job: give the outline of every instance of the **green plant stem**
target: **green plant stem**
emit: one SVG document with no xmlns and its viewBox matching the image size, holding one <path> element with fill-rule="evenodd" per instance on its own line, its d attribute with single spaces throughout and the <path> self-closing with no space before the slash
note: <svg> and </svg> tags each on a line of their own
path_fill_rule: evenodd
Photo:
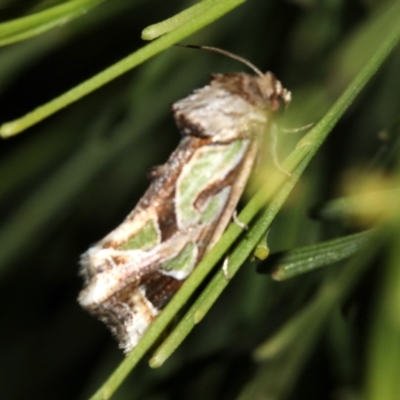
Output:
<svg viewBox="0 0 400 400">
<path fill-rule="evenodd" d="M 152 40 L 175 29 L 181 25 L 191 20 L 201 14 L 207 11 L 209 8 L 214 6 L 219 0 L 204 0 L 200 2 L 165 20 L 147 27 L 142 31 L 142 36 L 141 36 L 143 40 Z"/>
<path fill-rule="evenodd" d="M 6 45 L 30 38 L 36 36 L 57 26 L 64 24 L 88 11 L 91 8 L 96 6 L 105 0 L 73 0 L 60 5 L 55 6 L 40 12 L 35 13 L 31 15 L 0 24 L 0 46 Z"/>
<path fill-rule="evenodd" d="M 179 345 L 193 328 L 195 324 L 199 323 L 209 310 L 221 293 L 227 286 L 231 277 L 233 277 L 264 235 L 282 205 L 300 176 L 297 169 L 293 174 L 290 180 L 286 182 L 273 201 L 240 243 L 234 250 L 228 259 L 228 278 L 224 271 L 220 269 L 213 278 L 211 282 L 201 294 L 176 328 L 171 334 L 157 350 L 150 361 L 152 367 L 160 367 L 165 361 Z M 302 171 L 301 164 L 298 169 Z"/>
<path fill-rule="evenodd" d="M 231 255 L 228 270 L 230 278 L 236 273 L 240 266 L 251 253 L 266 232 L 272 220 L 296 182 L 336 123 L 358 94 L 370 79 L 397 43 L 400 36 L 400 29 L 396 27 L 389 34 L 386 40 L 371 59 L 358 74 L 353 81 L 318 124 L 298 143 L 295 150 L 284 164 L 284 168 L 291 171 L 298 165 L 289 182 L 286 183 L 280 193 L 260 219 Z M 206 313 L 227 285 L 227 280 L 222 272 L 218 272 L 205 291 L 188 312 L 188 317 L 184 317 L 184 322 L 177 327 L 155 353 L 151 360 L 151 366 L 156 367 L 161 366 L 169 356 L 179 345 L 195 325 Z M 246 223 L 250 222 L 250 215 L 254 215 L 265 203 L 266 193 L 271 193 L 264 187 L 251 200 L 239 216 L 240 221 Z M 220 249 L 224 243 L 225 237 L 230 234 L 229 229 L 226 233 L 199 265 L 195 271 L 205 268 L 208 261 L 214 254 L 221 253 Z M 192 280 L 197 279 L 197 274 L 193 273 L 183 285 L 181 290 L 172 300 L 169 305 L 175 301 L 180 301 L 179 294 L 185 290 L 185 286 L 192 285 Z M 185 292 L 185 298 L 190 297 Z M 210 270 L 208 264 L 206 269 Z"/>
<path fill-rule="evenodd" d="M 222 0 L 217 2 L 204 13 L 189 21 L 158 39 L 138 50 L 129 56 L 56 98 L 22 117 L 16 120 L 5 123 L 0 126 L 0 136 L 6 138 L 14 135 L 30 127 L 90 93 L 135 67 L 153 56 L 214 21 L 245 1 L 243 0 Z"/>
<path fill-rule="evenodd" d="M 334 270 L 332 275 L 321 286 L 314 299 L 300 311 L 271 338 L 257 348 L 254 354 L 255 361 L 264 362 L 253 380 L 245 389 L 239 399 L 257 398 L 267 391 L 272 398 L 287 398 L 290 392 L 295 385 L 295 380 L 302 365 L 306 360 L 325 323 L 331 314 L 345 298 L 351 289 L 365 271 L 365 267 L 370 259 L 374 257 L 390 234 L 389 230 L 386 225 L 373 232 L 365 249 L 347 262 L 342 268 Z M 279 374 L 274 374 L 274 370 L 285 364 L 283 371 Z"/>
<path fill-rule="evenodd" d="M 130 371 L 139 361 L 169 323 L 200 283 L 200 279 L 206 270 L 209 271 L 228 249 L 227 245 L 232 244 L 242 231 L 239 227 L 231 225 L 221 239 L 203 260 L 163 311 L 146 332 L 139 343 L 91 399 L 108 399 L 121 383 Z M 324 117 L 299 143 L 296 149 L 289 158 L 285 168 L 292 171 L 298 164 L 295 174 L 300 176 L 337 121 L 342 116 L 346 109 L 376 71 L 399 40 L 400 30 L 398 26 L 389 33 L 386 39 L 378 49 L 374 55 Z M 264 187 L 252 199 L 238 218 L 244 223 L 248 223 L 251 219 L 264 204 L 266 195 Z M 178 37 L 177 30 L 162 37 L 152 44 L 159 42 L 165 43 L 167 37 L 170 44 L 182 38 Z M 270 207 L 270 212 L 275 214 L 276 210 Z M 262 235 L 255 241 L 254 246 L 258 243 Z M 169 35 L 174 35 L 172 40 Z"/>
</svg>

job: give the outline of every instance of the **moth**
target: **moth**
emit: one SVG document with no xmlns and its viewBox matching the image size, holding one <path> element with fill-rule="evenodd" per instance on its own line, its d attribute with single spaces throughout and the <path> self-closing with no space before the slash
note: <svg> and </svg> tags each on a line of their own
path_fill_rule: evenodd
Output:
<svg viewBox="0 0 400 400">
<path fill-rule="evenodd" d="M 220 52 L 244 63 L 254 70 L 255 76 L 244 73 L 213 74 L 208 85 L 195 91 L 187 97 L 174 103 L 172 107 L 175 121 L 182 135 L 180 143 L 164 165 L 155 168 L 152 173 L 152 181 L 149 188 L 133 210 L 119 226 L 81 256 L 81 272 L 84 279 L 84 288 L 77 299 L 82 307 L 105 323 L 119 342 L 119 346 L 127 353 L 136 345 L 145 331 L 169 301 L 202 258 L 220 238 L 232 216 L 260 151 L 265 134 L 271 123 L 271 114 L 279 108 L 281 104 L 287 105 L 291 99 L 291 94 L 271 72 L 263 73 L 246 60 L 219 49 L 203 46 L 207 50 Z"/>
</svg>

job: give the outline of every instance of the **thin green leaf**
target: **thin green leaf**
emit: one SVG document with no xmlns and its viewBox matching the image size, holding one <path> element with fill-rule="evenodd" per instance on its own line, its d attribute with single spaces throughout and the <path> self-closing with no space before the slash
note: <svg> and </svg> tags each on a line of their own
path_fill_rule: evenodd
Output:
<svg viewBox="0 0 400 400">
<path fill-rule="evenodd" d="M 36 36 L 49 30 L 66 23 L 85 13 L 92 8 L 104 1 L 105 0 L 72 0 L 37 13 L 0 24 L 0 46 L 3 46 L 23 40 Z"/>
<path fill-rule="evenodd" d="M 393 49 L 400 39 L 400 28 L 397 24 L 387 32 L 386 39 L 373 56 L 351 83 L 323 118 L 298 144 L 295 151 L 290 155 L 284 164 L 284 168 L 289 171 L 293 171 L 292 177 L 284 185 L 271 204 L 233 252 L 229 259 L 228 274 L 230 278 L 234 275 L 266 233 L 273 219 L 301 175 L 335 124 Z M 206 289 L 184 317 L 182 321 L 155 353 L 151 361 L 152 366 L 161 366 L 171 353 L 188 334 L 197 322 L 204 316 L 228 284 L 225 274 L 220 271 L 214 277 Z M 155 322 L 149 329 L 150 333 L 159 328 L 156 324 L 161 317 L 163 317 L 162 328 L 159 333 L 165 328 L 169 320 L 163 313 L 168 315 L 172 309 L 179 310 L 184 303 L 180 305 L 178 303 L 187 300 L 192 292 L 201 283 L 197 281 L 202 274 L 201 269 L 209 271 L 228 249 L 240 233 L 240 228 L 231 225 L 221 239 L 199 265 Z M 262 208 L 271 192 L 271 187 L 277 189 L 284 178 L 282 176 L 275 179 L 271 179 L 272 183 L 263 188 L 253 197 L 239 216 L 240 221 L 246 224 L 250 222 L 251 218 Z"/>
<path fill-rule="evenodd" d="M 145 61 L 151 57 L 164 50 L 219 18 L 237 6 L 244 2 L 244 0 L 222 0 L 217 2 L 205 12 L 151 43 L 143 47 L 117 63 L 49 102 L 39 107 L 33 111 L 18 119 L 4 124 L 0 126 L 0 136 L 6 138 L 17 134 L 48 117 L 58 111 L 99 88 Z"/>
<path fill-rule="evenodd" d="M 177 28 L 183 24 L 189 22 L 193 19 L 205 12 L 211 7 L 212 7 L 220 0 L 204 0 L 196 4 L 175 15 L 174 16 L 163 21 L 149 26 L 144 29 L 141 36 L 143 40 L 152 40 Z"/>
<path fill-rule="evenodd" d="M 318 268 L 332 264 L 347 258 L 353 255 L 357 252 L 364 246 L 372 231 L 365 231 L 358 233 L 349 235 L 313 245 L 302 247 L 295 250 L 277 254 L 272 254 L 267 263 L 260 265 L 257 272 L 266 272 L 271 273 L 273 279 L 280 281 L 292 278 L 297 276 L 314 270 Z M 270 262 L 274 263 L 275 259 L 277 263 L 271 271 Z"/>
<path fill-rule="evenodd" d="M 314 299 L 304 308 L 293 317 L 274 336 L 258 347 L 254 353 L 255 359 L 260 362 L 265 360 L 254 379 L 246 387 L 239 398 L 243 400 L 257 397 L 262 393 L 268 392 L 274 398 L 285 398 L 291 391 L 301 365 L 305 362 L 326 321 L 330 314 L 344 299 L 365 269 L 368 261 L 375 255 L 388 236 L 388 230 L 381 229 L 374 232 L 369 239 L 369 244 L 364 251 L 359 253 L 354 257 L 342 268 L 334 271 L 334 275 L 323 283 Z M 277 369 L 279 374 L 273 372 Z M 282 364 L 285 368 L 279 368 Z"/>
</svg>

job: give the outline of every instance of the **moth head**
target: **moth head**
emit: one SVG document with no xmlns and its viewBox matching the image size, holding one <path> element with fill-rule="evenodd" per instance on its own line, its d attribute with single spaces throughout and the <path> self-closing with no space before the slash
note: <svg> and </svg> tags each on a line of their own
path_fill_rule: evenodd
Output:
<svg viewBox="0 0 400 400">
<path fill-rule="evenodd" d="M 291 92 L 284 88 L 281 82 L 270 72 L 264 73 L 248 60 L 240 56 L 219 48 L 208 46 L 201 46 L 182 44 L 178 44 L 176 45 L 189 48 L 200 49 L 218 53 L 238 61 L 247 66 L 255 72 L 256 76 L 255 78 L 260 92 L 263 99 L 267 101 L 271 110 L 276 112 L 283 104 L 286 108 L 291 101 Z M 218 74 L 214 76 L 218 78 Z"/>
<path fill-rule="evenodd" d="M 270 106 L 272 111 L 277 111 L 282 104 L 286 107 L 290 103 L 291 99 L 291 92 L 284 88 L 282 84 L 271 72 L 267 72 L 264 74 L 260 73 L 258 69 L 256 69 L 257 75 L 258 75 L 257 82 L 260 91 L 264 99 L 269 100 Z"/>
</svg>

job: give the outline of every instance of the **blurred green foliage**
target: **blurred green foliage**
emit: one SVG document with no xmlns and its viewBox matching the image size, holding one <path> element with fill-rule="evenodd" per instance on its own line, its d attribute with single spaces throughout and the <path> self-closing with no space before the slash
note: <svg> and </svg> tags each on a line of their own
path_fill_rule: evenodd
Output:
<svg viewBox="0 0 400 400">
<path fill-rule="evenodd" d="M 132 208 L 147 186 L 146 170 L 165 161 L 180 139 L 172 120 L 168 105 L 206 83 L 209 73 L 245 70 L 236 62 L 214 54 L 173 47 L 19 135 L 0 143 L 0 286 L 2 325 L 0 336 L 0 397 L 6 399 L 88 399 L 124 358 L 104 326 L 80 309 L 75 299 L 83 283 L 77 275 L 79 255 L 118 224 Z M 400 368 L 400 294 L 398 223 L 358 257 L 279 283 L 256 273 L 256 262 L 246 264 L 205 318 L 161 369 L 151 370 L 144 359 L 112 398 L 119 399 L 355 399 L 392 400 L 400 398 L 400 386 L 395 374 Z M 379 17 L 396 1 L 304 1 L 251 0 L 185 40 L 189 43 L 218 46 L 247 58 L 263 70 L 272 70 L 293 94 L 293 103 L 278 121 L 287 128 L 318 121 L 380 45 L 387 23 Z M 375 221 L 360 219 L 311 220 L 307 214 L 310 209 L 342 195 L 356 194 L 363 176 L 375 177 L 375 190 L 398 171 L 400 54 L 397 48 L 340 121 L 280 213 L 267 239 L 272 253 L 336 238 L 371 226 Z M 66 91 L 143 46 L 140 36 L 146 26 L 168 18 L 194 2 L 114 0 L 105 2 L 65 24 L 37 36 L 0 48 L 0 124 L 17 118 Z M 39 13 L 62 2 L 0 1 L 0 22 Z M 295 145 L 302 133 L 289 137 L 280 148 L 282 159 Z M 356 268 L 357 274 L 344 274 Z"/>
</svg>

